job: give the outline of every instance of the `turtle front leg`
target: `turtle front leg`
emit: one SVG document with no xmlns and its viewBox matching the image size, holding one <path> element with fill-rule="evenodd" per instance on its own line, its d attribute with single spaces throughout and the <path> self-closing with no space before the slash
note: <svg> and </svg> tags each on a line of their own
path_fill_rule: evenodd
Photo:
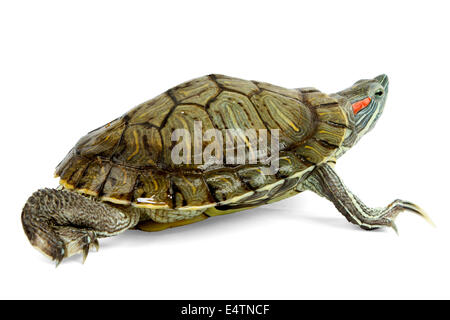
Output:
<svg viewBox="0 0 450 320">
<path fill-rule="evenodd" d="M 126 211 L 120 210 L 113 206 L 84 196 L 74 192 L 54 189 L 40 189 L 29 198 L 22 211 L 22 222 L 24 230 L 31 244 L 36 248 L 59 264 L 62 259 L 82 252 L 84 260 L 92 247 L 98 248 L 98 238 L 112 236 L 135 226 L 139 220 L 139 215 L 132 210 Z"/>
<path fill-rule="evenodd" d="M 304 189 L 312 191 L 321 196 L 326 198 L 332 202 L 335 206 L 351 223 L 359 225 L 362 229 L 370 230 L 385 226 L 392 227 L 397 233 L 397 229 L 394 221 L 400 212 L 405 211 L 410 211 L 420 215 L 433 225 L 431 220 L 425 212 L 418 206 L 410 202 L 397 199 L 384 208 L 371 208 L 367 206 L 344 185 L 342 181 L 332 167 L 328 164 L 323 164 L 315 169 L 307 179 L 303 187 Z"/>
</svg>

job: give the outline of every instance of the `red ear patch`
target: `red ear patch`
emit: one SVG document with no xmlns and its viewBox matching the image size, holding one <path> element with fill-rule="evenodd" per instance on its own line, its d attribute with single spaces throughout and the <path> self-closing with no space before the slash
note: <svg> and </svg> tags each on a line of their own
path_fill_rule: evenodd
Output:
<svg viewBox="0 0 450 320">
<path fill-rule="evenodd" d="M 364 99 L 356 102 L 352 104 L 353 111 L 355 115 L 361 110 L 368 106 L 370 103 L 372 98 L 368 97 Z"/>
</svg>

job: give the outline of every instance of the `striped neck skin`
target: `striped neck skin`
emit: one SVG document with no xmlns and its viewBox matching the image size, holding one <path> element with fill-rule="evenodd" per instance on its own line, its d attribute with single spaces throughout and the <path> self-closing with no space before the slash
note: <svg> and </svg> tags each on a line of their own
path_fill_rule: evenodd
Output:
<svg viewBox="0 0 450 320">
<path fill-rule="evenodd" d="M 340 156 L 359 141 L 362 136 L 363 136 L 373 128 L 383 111 L 388 91 L 388 86 L 389 82 L 387 76 L 383 74 L 372 79 L 368 80 L 358 80 L 352 87 L 338 92 L 332 96 L 337 99 L 347 115 L 349 124 L 349 129 L 341 148 L 337 153 L 336 158 Z"/>
</svg>

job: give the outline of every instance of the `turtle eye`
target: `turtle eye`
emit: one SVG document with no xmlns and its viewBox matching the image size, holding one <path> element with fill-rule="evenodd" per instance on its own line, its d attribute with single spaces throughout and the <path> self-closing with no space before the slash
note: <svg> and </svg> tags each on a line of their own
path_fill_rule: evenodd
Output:
<svg viewBox="0 0 450 320">
<path fill-rule="evenodd" d="M 384 95 L 384 93 L 382 89 L 380 89 L 376 91 L 375 94 L 376 97 L 380 97 Z"/>
<path fill-rule="evenodd" d="M 353 113 L 356 115 L 357 113 L 369 105 L 371 101 L 371 98 L 369 97 L 366 98 L 358 101 L 352 104 Z"/>
</svg>

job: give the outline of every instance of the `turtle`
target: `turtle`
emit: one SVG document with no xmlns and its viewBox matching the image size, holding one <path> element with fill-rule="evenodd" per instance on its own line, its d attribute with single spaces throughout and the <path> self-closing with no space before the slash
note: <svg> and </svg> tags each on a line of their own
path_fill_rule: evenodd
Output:
<svg viewBox="0 0 450 320">
<path fill-rule="evenodd" d="M 32 245 L 58 264 L 65 258 L 79 253 L 83 255 L 83 263 L 91 249 L 99 247 L 98 238 L 114 236 L 126 230 L 158 231 L 201 221 L 211 217 L 244 210 L 275 202 L 308 190 L 329 200 L 348 221 L 366 230 L 388 227 L 396 228 L 394 220 L 401 211 L 412 211 L 430 221 L 426 213 L 418 206 L 408 201 L 396 200 L 383 208 L 370 208 L 346 187 L 334 168 L 337 159 L 358 142 L 360 138 L 373 128 L 383 111 L 388 91 L 388 77 L 383 74 L 371 79 L 359 80 L 346 89 L 332 94 L 326 94 L 312 87 L 289 89 L 259 81 L 250 81 L 218 74 L 211 74 L 182 83 L 135 107 L 123 115 L 83 136 L 58 165 L 55 174 L 59 179 L 59 187 L 39 189 L 30 196 L 23 208 L 21 217 L 24 231 Z M 182 130 L 189 135 L 202 134 L 212 130 L 228 136 L 231 129 L 235 132 L 244 152 L 244 162 L 223 162 L 225 152 L 237 152 L 239 143 L 225 146 L 223 137 L 198 142 L 195 138 L 182 143 L 172 138 L 176 130 Z M 266 132 L 267 143 L 256 151 L 266 153 L 265 157 L 249 157 L 256 142 L 241 132 Z M 199 156 L 213 145 L 214 156 L 206 160 Z M 269 151 L 268 140 L 278 147 Z M 276 170 L 268 170 L 272 163 L 277 163 Z"/>
</svg>

